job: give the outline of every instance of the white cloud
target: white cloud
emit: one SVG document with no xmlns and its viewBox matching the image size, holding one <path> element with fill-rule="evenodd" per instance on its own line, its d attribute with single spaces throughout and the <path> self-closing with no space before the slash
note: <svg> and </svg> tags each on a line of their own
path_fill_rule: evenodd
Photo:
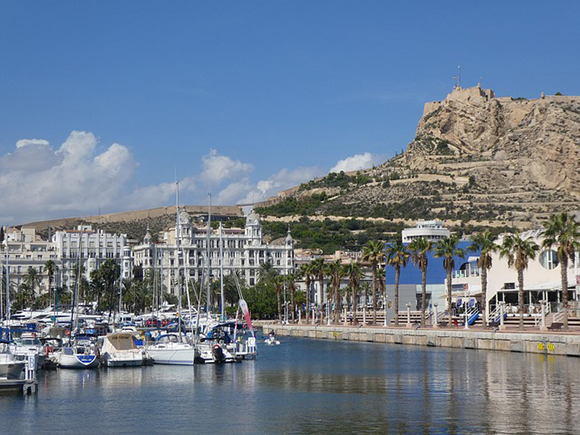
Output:
<svg viewBox="0 0 580 435">
<path fill-rule="evenodd" d="M 22 148 L 31 145 L 36 145 L 49 146 L 49 142 L 45 140 L 33 139 L 21 139 L 16 142 L 16 148 Z"/>
<path fill-rule="evenodd" d="M 248 163 L 244 163 L 238 160 L 234 160 L 230 157 L 218 154 L 217 150 L 211 148 L 210 153 L 202 157 L 202 164 L 203 170 L 199 177 L 203 182 L 216 185 L 226 180 L 242 177 L 250 173 L 253 169 L 253 165 Z"/>
<path fill-rule="evenodd" d="M 170 204 L 175 200 L 176 190 L 175 182 L 164 182 L 157 185 L 152 185 L 138 188 L 129 194 L 127 205 L 130 209 L 138 209 L 153 208 Z M 195 182 L 193 177 L 187 177 L 179 181 L 179 187 L 180 193 L 187 192 L 195 192 Z"/>
<path fill-rule="evenodd" d="M 342 171 L 347 172 L 360 170 L 367 169 L 382 162 L 382 157 L 366 152 L 362 154 L 357 154 L 338 161 L 336 164 L 329 172 L 338 172 Z"/>
<path fill-rule="evenodd" d="M 261 180 L 253 187 L 249 190 L 245 196 L 237 201 L 237 203 L 252 203 L 264 200 L 275 195 L 281 191 L 301 184 L 323 174 L 319 167 L 308 167 L 298 168 L 291 170 L 284 168 L 277 173 L 265 180 Z"/>
<path fill-rule="evenodd" d="M 142 186 L 128 186 L 138 165 L 131 152 L 126 146 L 116 143 L 103 147 L 92 132 L 73 131 L 59 148 L 53 147 L 48 141 L 41 139 L 22 139 L 17 142 L 14 150 L 0 157 L 0 222 L 4 224 L 23 223 L 35 220 L 93 214 L 100 208 L 110 211 L 132 210 L 172 205 L 175 200 L 175 182 L 164 182 Z M 264 200 L 282 191 L 325 174 L 319 167 L 284 168 L 272 175 L 256 182 L 252 180 L 253 165 L 221 154 L 213 148 L 201 158 L 202 167 L 200 173 L 188 174 L 179 181 L 181 204 L 205 204 L 207 192 L 217 192 L 213 198 L 214 204 L 226 205 L 252 203 Z M 370 153 L 365 153 L 349 157 L 338 162 L 331 171 L 351 171 L 369 167 L 379 162 L 379 157 Z"/>
<path fill-rule="evenodd" d="M 115 143 L 99 155 L 96 151 L 98 140 L 91 132 L 73 131 L 59 149 L 55 151 L 46 140 L 23 140 L 18 142 L 15 151 L 0 158 L 0 205 L 0 221 L 20 219 L 24 222 L 37 219 L 77 214 L 81 215 L 93 212 L 100 206 L 117 206 L 123 203 L 122 195 L 126 182 L 132 175 L 137 165 L 127 147 Z"/>
</svg>

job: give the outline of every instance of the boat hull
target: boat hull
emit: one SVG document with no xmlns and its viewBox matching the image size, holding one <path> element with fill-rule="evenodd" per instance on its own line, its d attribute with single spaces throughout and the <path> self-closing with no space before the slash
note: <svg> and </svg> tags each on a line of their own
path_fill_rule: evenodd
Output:
<svg viewBox="0 0 580 435">
<path fill-rule="evenodd" d="M 162 348 L 149 347 L 147 350 L 148 355 L 154 360 L 154 364 L 177 365 L 193 365 L 194 361 L 195 351 L 193 347 L 173 348 L 170 347 Z"/>
<path fill-rule="evenodd" d="M 14 362 L 0 362 L 0 379 L 7 379 L 12 380 L 19 379 L 25 365 L 25 362 L 20 362 L 16 361 Z"/>
<path fill-rule="evenodd" d="M 71 355 L 62 354 L 59 358 L 59 367 L 67 369 L 88 369 L 97 368 L 99 364 L 99 361 L 96 355 L 92 354 L 88 355 L 79 355 L 75 354 Z"/>
<path fill-rule="evenodd" d="M 106 367 L 135 367 L 143 365 L 144 358 L 142 352 L 120 352 L 118 353 L 105 353 L 103 356 L 103 362 Z"/>
</svg>

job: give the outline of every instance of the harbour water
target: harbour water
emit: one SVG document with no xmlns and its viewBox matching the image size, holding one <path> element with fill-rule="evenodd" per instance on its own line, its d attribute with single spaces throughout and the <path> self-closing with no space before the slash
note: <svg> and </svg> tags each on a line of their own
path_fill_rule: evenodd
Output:
<svg viewBox="0 0 580 435">
<path fill-rule="evenodd" d="M 160 434 L 183 433 L 273 434 L 282 433 L 580 433 L 580 359 L 545 355 L 318 340 L 282 337 L 280 346 L 261 346 L 258 360 L 220 366 L 155 366 L 139 368 L 87 370 L 83 371 L 61 370 L 39 374 L 39 392 L 33 396 L 0 395 L 0 433 L 56 433 L 60 435 L 84 433 Z"/>
</svg>

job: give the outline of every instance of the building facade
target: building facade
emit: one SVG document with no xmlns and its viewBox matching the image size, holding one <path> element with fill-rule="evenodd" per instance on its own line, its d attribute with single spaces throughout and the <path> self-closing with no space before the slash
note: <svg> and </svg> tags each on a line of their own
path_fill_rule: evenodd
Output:
<svg viewBox="0 0 580 435">
<path fill-rule="evenodd" d="M 407 228 L 402 231 L 402 241 L 406 244 L 411 243 L 414 239 L 422 237 L 430 241 L 435 242 L 442 239 L 449 238 L 450 234 L 450 230 L 443 227 L 441 220 L 431 220 L 427 221 L 418 221 L 415 228 Z"/>
<path fill-rule="evenodd" d="M 248 285 L 253 286 L 258 282 L 260 266 L 269 262 L 278 274 L 285 275 L 294 272 L 294 243 L 289 230 L 283 244 L 269 244 L 264 241 L 260 217 L 254 213 L 249 214 L 246 219 L 245 228 L 222 228 L 207 230 L 207 225 L 198 228 L 193 224 L 188 213 L 180 212 L 175 228 L 163 234 L 159 243 L 154 243 L 149 230 L 141 244 L 133 247 L 133 256 L 134 266 L 142 268 L 143 272 L 154 271 L 160 274 L 165 291 L 175 294 L 178 277 L 184 275 L 197 282 L 206 281 L 205 277 L 209 275 L 211 280 L 219 280 L 221 273 L 225 276 L 237 270 Z"/>
<path fill-rule="evenodd" d="M 2 244 L 2 249 L 0 261 L 3 273 L 8 263 L 11 286 L 16 290 L 24 283 L 30 268 L 34 269 L 38 275 L 38 286 L 34 292 L 39 295 L 48 291 L 48 272 L 45 264 L 50 260 L 55 263 L 56 268 L 52 283 L 52 287 L 73 287 L 76 279 L 79 262 L 88 280 L 91 272 L 97 269 L 105 261 L 110 259 L 120 264 L 122 277 L 127 278 L 131 276 L 132 266 L 132 261 L 130 248 L 127 244 L 127 236 L 107 233 L 101 230 L 93 230 L 90 225 L 81 225 L 75 230 L 65 230 L 54 233 L 49 241 L 43 241 L 33 228 L 12 229 L 6 232 L 6 243 Z"/>
</svg>

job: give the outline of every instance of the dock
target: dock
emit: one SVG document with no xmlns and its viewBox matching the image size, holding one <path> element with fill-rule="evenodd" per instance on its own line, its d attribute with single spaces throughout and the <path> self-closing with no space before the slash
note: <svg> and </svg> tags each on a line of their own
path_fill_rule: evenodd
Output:
<svg viewBox="0 0 580 435">
<path fill-rule="evenodd" d="M 564 356 L 580 357 L 580 333 L 556 333 L 532 331 L 499 331 L 456 328 L 427 329 L 383 327 L 359 327 L 336 325 L 267 324 L 263 324 L 264 330 L 275 330 L 276 335 L 317 339 L 337 340 L 436 347 L 489 350 Z"/>
</svg>

